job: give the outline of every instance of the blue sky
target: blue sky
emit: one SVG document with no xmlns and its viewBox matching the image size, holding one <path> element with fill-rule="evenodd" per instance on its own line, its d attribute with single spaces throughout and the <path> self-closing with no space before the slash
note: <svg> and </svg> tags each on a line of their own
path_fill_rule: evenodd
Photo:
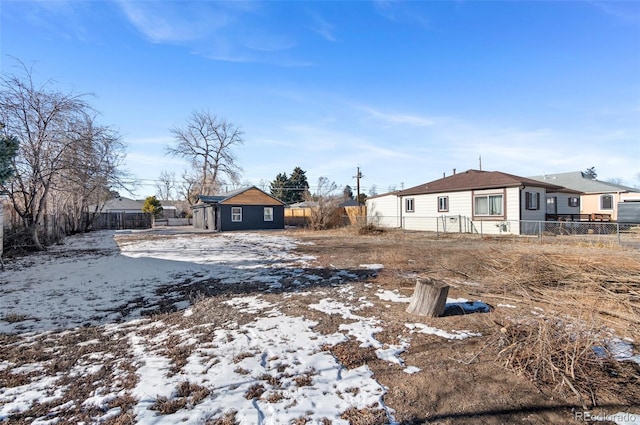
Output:
<svg viewBox="0 0 640 425">
<path fill-rule="evenodd" d="M 595 165 L 599 179 L 621 179 L 626 185 L 640 185 L 640 17 L 639 1 L 374 1 L 173 2 L 169 1 L 3 1 L 1 5 L 1 72 L 15 72 L 13 56 L 34 65 L 40 79 L 56 79 L 58 89 L 94 93 L 91 103 L 102 113 L 101 122 L 117 128 L 128 147 L 127 168 L 146 183 L 134 192 L 139 198 L 156 193 L 152 182 L 164 170 L 180 172 L 186 165 L 164 154 L 166 146 L 173 142 L 169 127 L 182 124 L 195 109 L 205 109 L 242 127 L 246 144 L 234 150 L 243 169 L 242 181 L 257 185 L 299 165 L 306 171 L 312 187 L 320 176 L 355 188 L 356 166 L 362 167 L 364 193 L 375 185 L 378 193 L 428 182 L 456 170 L 478 169 L 481 155 L 483 168 L 525 176 L 584 170 Z"/>
</svg>

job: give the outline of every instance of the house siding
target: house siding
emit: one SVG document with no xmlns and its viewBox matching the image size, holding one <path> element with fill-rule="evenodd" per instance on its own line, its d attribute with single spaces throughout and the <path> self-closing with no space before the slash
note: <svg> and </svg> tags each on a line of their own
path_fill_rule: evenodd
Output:
<svg viewBox="0 0 640 425">
<path fill-rule="evenodd" d="M 512 188 L 504 188 L 415 195 L 403 196 L 399 198 L 395 195 L 384 196 L 367 201 L 368 212 L 370 219 L 377 214 L 379 225 L 386 227 L 401 227 L 408 230 L 426 231 L 467 232 L 481 232 L 485 234 L 520 234 L 520 229 L 514 221 L 520 220 L 520 205 L 525 203 L 521 199 L 519 186 Z M 495 194 L 503 195 L 503 216 L 497 217 L 473 217 L 474 196 L 481 195 L 493 195 Z M 541 210 L 534 210 L 530 216 L 532 220 L 544 220 L 544 189 L 536 188 L 541 194 Z M 438 199 L 441 195 L 448 197 L 449 211 L 438 211 Z M 414 212 L 408 212 L 404 211 L 405 200 L 410 198 L 414 199 Z M 372 215 L 371 207 L 376 209 Z M 509 223 L 510 219 L 514 224 Z"/>
<path fill-rule="evenodd" d="M 273 221 L 264 221 L 264 205 L 228 204 L 222 204 L 219 206 L 220 210 L 220 231 L 248 230 L 273 229 L 284 229 L 284 205 L 267 205 L 273 209 Z M 242 207 L 242 221 L 238 222 L 232 221 L 231 209 L 234 207 Z"/>
<path fill-rule="evenodd" d="M 580 195 L 571 193 L 559 193 L 547 193 L 546 197 L 556 197 L 557 215 L 576 214 L 580 214 L 581 208 L 581 200 L 579 200 L 579 206 L 575 207 L 569 206 L 569 198 L 576 197 L 580 199 Z M 546 210 L 546 204 L 545 206 L 545 212 Z"/>
<path fill-rule="evenodd" d="M 526 187 L 520 191 L 520 219 L 527 221 L 544 221 L 546 216 L 546 191 L 544 188 Z M 536 209 L 527 209 L 527 192 L 532 196 L 536 196 L 539 201 Z M 509 219 L 518 219 L 514 216 L 509 216 Z"/>
<path fill-rule="evenodd" d="M 611 214 L 612 220 L 617 220 L 617 205 L 620 200 L 620 195 L 616 193 L 613 192 L 609 193 L 585 194 L 581 196 L 581 213 L 585 214 L 598 213 L 607 214 Z M 612 195 L 613 197 L 612 209 L 601 209 L 601 195 Z"/>
<path fill-rule="evenodd" d="M 381 227 L 401 227 L 401 222 L 400 217 L 402 216 L 401 209 L 402 204 L 399 198 L 396 194 L 390 194 L 366 200 L 367 214 L 367 221 Z"/>
</svg>

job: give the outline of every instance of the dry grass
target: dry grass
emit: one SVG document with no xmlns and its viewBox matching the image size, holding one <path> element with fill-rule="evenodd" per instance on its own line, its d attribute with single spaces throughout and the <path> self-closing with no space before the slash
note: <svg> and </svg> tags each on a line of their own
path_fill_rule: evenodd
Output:
<svg viewBox="0 0 640 425">
<path fill-rule="evenodd" d="M 341 419 L 348 420 L 351 425 L 382 425 L 388 423 L 388 419 L 385 411 L 374 406 L 368 407 L 370 408 L 362 409 L 350 408 L 341 415 Z"/>
<path fill-rule="evenodd" d="M 395 287 L 406 296 L 412 294 L 416 277 L 427 277 L 441 280 L 451 284 L 453 295 L 482 300 L 494 306 L 500 303 L 508 303 L 515 307 L 491 315 L 493 322 L 485 325 L 489 334 L 479 350 L 467 356 L 475 362 L 493 357 L 497 362 L 532 381 L 546 393 L 576 401 L 585 407 L 598 405 L 604 401 L 638 404 L 638 391 L 628 391 L 640 381 L 640 374 L 633 367 L 598 356 L 593 348 L 606 345 L 605 340 L 613 334 L 640 340 L 640 256 L 638 251 L 610 245 L 599 246 L 559 241 L 548 243 L 516 238 L 479 238 L 456 235 L 445 237 L 416 232 L 390 231 L 378 234 L 369 230 L 344 229 L 321 233 L 307 231 L 300 237 L 316 244 L 298 248 L 319 256 L 319 261 L 352 268 L 363 263 L 382 263 L 385 267 L 376 282 L 390 289 Z M 346 344 L 335 345 L 329 349 L 345 367 L 356 367 L 367 362 L 372 354 Z"/>
<path fill-rule="evenodd" d="M 595 369 L 605 369 L 612 361 L 608 356 L 597 353 L 593 348 L 605 346 L 609 334 L 601 328 L 594 328 L 593 323 L 573 319 L 538 316 L 524 321 L 516 322 L 506 317 L 502 318 L 500 331 L 495 334 L 496 343 L 492 345 L 497 361 L 539 385 L 547 386 L 573 393 L 586 411 L 587 405 L 596 406 L 595 392 L 604 384 L 598 374 L 594 374 Z"/>
<path fill-rule="evenodd" d="M 262 395 L 266 390 L 262 384 L 255 384 L 248 388 L 248 389 L 244 396 L 248 400 L 260 398 Z"/>
</svg>

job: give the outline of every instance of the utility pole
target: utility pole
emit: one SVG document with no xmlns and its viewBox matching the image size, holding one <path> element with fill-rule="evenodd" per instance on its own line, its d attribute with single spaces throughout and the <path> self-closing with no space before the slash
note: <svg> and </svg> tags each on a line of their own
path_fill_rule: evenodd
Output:
<svg viewBox="0 0 640 425">
<path fill-rule="evenodd" d="M 479 170 L 482 171 L 482 162 L 481 155 L 479 155 Z"/>
<path fill-rule="evenodd" d="M 357 190 L 356 199 L 359 205 L 361 204 L 360 189 L 360 179 L 364 177 L 361 172 L 360 169 L 359 165 L 357 168 L 357 172 L 356 176 L 352 176 L 357 179 Z"/>
</svg>

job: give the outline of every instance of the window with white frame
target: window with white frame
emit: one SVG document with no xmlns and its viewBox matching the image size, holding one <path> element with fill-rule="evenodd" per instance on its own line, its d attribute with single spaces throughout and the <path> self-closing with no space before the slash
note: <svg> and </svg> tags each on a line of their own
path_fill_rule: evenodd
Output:
<svg viewBox="0 0 640 425">
<path fill-rule="evenodd" d="M 474 196 L 474 215 L 479 216 L 503 216 L 503 194 L 498 194 L 496 195 L 482 195 Z"/>
<path fill-rule="evenodd" d="M 537 192 L 525 192 L 525 208 L 528 210 L 538 210 L 540 207 L 540 194 Z"/>
<path fill-rule="evenodd" d="M 415 211 L 414 206 L 414 198 L 409 198 L 405 199 L 405 211 L 408 212 L 413 212 Z"/>
<path fill-rule="evenodd" d="M 242 222 L 242 207 L 232 207 L 231 210 L 231 221 L 234 222 Z"/>
<path fill-rule="evenodd" d="M 602 195 L 601 198 L 601 210 L 612 210 L 613 208 L 613 196 L 611 195 Z"/>
<path fill-rule="evenodd" d="M 448 196 L 439 196 L 438 199 L 438 211 L 441 212 L 445 212 L 449 211 L 448 198 Z"/>
<path fill-rule="evenodd" d="M 264 207 L 264 221 L 272 221 L 274 220 L 273 215 L 273 207 Z"/>
<path fill-rule="evenodd" d="M 579 207 L 579 197 L 569 197 L 568 200 L 568 206 L 571 207 Z"/>
</svg>

